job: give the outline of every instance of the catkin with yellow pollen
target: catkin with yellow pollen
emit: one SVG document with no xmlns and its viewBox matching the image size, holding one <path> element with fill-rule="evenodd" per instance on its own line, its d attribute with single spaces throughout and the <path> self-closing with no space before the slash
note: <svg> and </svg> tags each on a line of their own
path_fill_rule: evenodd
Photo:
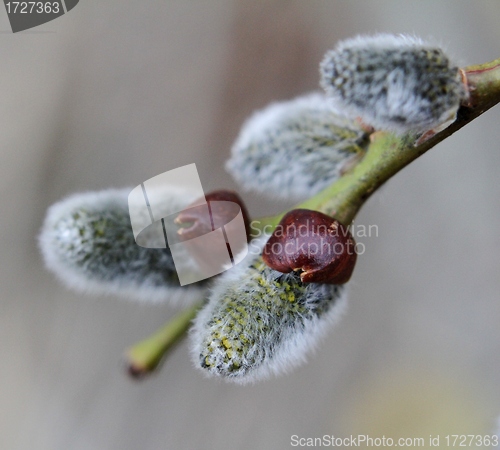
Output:
<svg viewBox="0 0 500 450">
<path fill-rule="evenodd" d="M 218 278 L 208 302 L 196 317 L 191 334 L 191 350 L 195 364 L 208 374 L 243 384 L 256 381 L 272 374 L 280 374 L 304 361 L 313 350 L 318 340 L 331 323 L 341 314 L 345 300 L 345 287 L 325 284 L 302 283 L 297 273 L 282 274 L 264 265 L 259 252 L 251 252 L 241 263 Z"/>
</svg>

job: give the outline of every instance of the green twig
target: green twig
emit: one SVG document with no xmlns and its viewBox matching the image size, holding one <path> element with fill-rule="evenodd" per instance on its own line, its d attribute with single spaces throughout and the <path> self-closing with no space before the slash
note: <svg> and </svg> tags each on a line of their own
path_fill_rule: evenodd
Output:
<svg viewBox="0 0 500 450">
<path fill-rule="evenodd" d="M 171 319 L 161 328 L 149 337 L 128 349 L 125 356 L 128 373 L 135 378 L 141 378 L 155 370 L 157 368 L 164 356 L 179 339 L 184 336 L 197 312 L 202 305 L 202 302 L 184 310 Z"/>
</svg>

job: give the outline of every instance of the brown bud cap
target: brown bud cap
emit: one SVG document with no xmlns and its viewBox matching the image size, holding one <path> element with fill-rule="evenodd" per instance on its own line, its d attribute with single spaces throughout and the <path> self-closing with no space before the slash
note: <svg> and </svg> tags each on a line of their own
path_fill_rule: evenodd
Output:
<svg viewBox="0 0 500 450">
<path fill-rule="evenodd" d="M 194 207 L 189 207 L 180 213 L 175 220 L 175 223 L 180 225 L 189 224 L 191 225 L 183 227 L 178 230 L 179 236 L 186 240 L 201 236 L 221 227 L 225 226 L 234 219 L 241 209 L 247 235 L 249 237 L 249 216 L 243 201 L 238 194 L 232 191 L 224 190 L 217 190 L 204 195 L 209 208 L 207 213 L 207 206 L 203 205 Z"/>
<path fill-rule="evenodd" d="M 349 230 L 339 222 L 328 215 L 315 211 L 303 209 L 297 209 L 289 212 L 283 217 L 263 249 L 263 259 L 266 264 L 273 269 L 285 273 L 302 270 L 300 277 L 303 282 L 307 282 L 331 284 L 343 284 L 350 280 L 355 265 L 357 256 L 355 249 L 356 244 Z"/>
</svg>

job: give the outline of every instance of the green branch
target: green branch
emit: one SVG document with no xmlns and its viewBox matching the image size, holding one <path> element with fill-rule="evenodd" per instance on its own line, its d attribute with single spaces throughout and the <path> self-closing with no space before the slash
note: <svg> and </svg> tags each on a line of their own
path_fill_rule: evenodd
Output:
<svg viewBox="0 0 500 450">
<path fill-rule="evenodd" d="M 303 208 L 321 211 L 335 218 L 345 224 L 350 224 L 368 198 L 389 179 L 417 158 L 492 107 L 500 102 L 500 58 L 492 62 L 463 69 L 463 77 L 469 91 L 469 101 L 459 109 L 456 121 L 448 127 L 419 144 L 415 145 L 415 136 L 408 135 L 401 138 L 385 132 L 376 132 L 371 135 L 371 140 L 364 158 L 352 169 L 330 186 L 312 198 L 291 208 Z M 145 375 L 157 367 L 165 354 L 179 338 L 184 335 L 201 305 L 197 305 L 182 312 L 149 338 L 131 347 L 127 354 L 129 372 L 135 376 Z M 262 218 L 251 223 L 253 229 L 270 231 L 276 226 L 287 211 L 274 216 Z"/>
<path fill-rule="evenodd" d="M 127 350 L 125 357 L 128 373 L 135 378 L 141 378 L 155 370 L 159 365 L 164 356 L 180 338 L 184 336 L 192 321 L 203 303 L 203 302 L 184 310 L 171 319 L 161 328 L 152 335 L 141 342 L 137 343 Z"/>
</svg>

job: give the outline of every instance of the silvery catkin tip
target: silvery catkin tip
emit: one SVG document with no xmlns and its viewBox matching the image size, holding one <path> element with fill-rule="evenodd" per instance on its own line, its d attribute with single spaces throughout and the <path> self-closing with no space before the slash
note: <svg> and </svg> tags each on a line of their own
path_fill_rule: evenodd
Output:
<svg viewBox="0 0 500 450">
<path fill-rule="evenodd" d="M 417 38 L 401 35 L 380 34 L 373 36 L 360 36 L 340 42 L 335 49 L 327 52 L 320 66 L 320 83 L 330 98 L 335 110 L 349 118 L 359 117 L 362 121 L 378 129 L 392 131 L 398 134 L 410 132 L 421 133 L 425 131 L 442 129 L 455 120 L 457 111 L 462 101 L 466 100 L 468 95 L 458 66 L 439 48 L 428 44 Z"/>
</svg>

